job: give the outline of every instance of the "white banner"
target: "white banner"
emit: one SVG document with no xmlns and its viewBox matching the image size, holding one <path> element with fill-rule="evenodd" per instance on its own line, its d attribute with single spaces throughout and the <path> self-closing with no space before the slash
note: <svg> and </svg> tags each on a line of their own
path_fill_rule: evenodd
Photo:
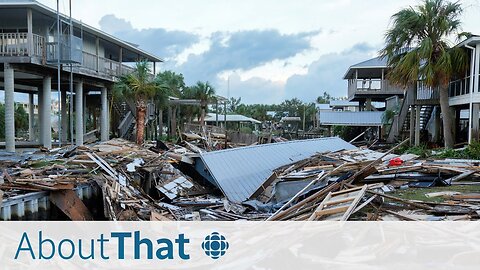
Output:
<svg viewBox="0 0 480 270">
<path fill-rule="evenodd" d="M 409 269 L 480 269 L 480 223 L 475 222 L 254 222 L 0 222 L 0 270 L 21 269 L 47 270 L 66 269 L 70 270 L 81 269 L 95 270 L 100 269 L 130 270 L 151 269 L 347 269 Z"/>
</svg>

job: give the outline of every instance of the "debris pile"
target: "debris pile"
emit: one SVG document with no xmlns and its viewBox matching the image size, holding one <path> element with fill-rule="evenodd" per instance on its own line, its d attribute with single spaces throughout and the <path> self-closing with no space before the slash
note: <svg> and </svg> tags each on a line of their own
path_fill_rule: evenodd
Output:
<svg viewBox="0 0 480 270">
<path fill-rule="evenodd" d="M 414 155 L 397 155 L 393 153 L 401 144 L 384 153 L 356 147 L 338 138 L 328 138 L 268 144 L 214 151 L 216 141 L 189 134 L 185 135 L 181 145 L 168 144 L 151 150 L 121 139 L 113 139 L 106 142 L 79 147 L 66 147 L 54 149 L 47 153 L 37 152 L 1 161 L 3 169 L 0 179 L 0 193 L 3 197 L 0 218 L 4 220 L 13 219 L 11 211 L 21 209 L 33 211 L 31 206 L 13 207 L 14 203 L 29 196 L 44 196 L 71 220 L 151 220 L 158 221 L 181 220 L 403 220 L 479 220 L 480 205 L 480 161 L 474 160 L 439 159 L 420 159 Z M 86 203 L 79 190 L 84 185 L 96 186 L 102 201 L 94 203 Z"/>
</svg>

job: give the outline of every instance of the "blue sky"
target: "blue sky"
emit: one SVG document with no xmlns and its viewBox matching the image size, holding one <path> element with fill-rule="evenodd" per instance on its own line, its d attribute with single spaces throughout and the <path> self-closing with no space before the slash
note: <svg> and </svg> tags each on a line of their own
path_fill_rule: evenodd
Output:
<svg viewBox="0 0 480 270">
<path fill-rule="evenodd" d="M 161 70 L 170 69 L 184 74 L 188 85 L 200 80 L 212 82 L 219 94 L 226 96 L 241 97 L 244 103 L 278 103 L 287 98 L 297 97 L 305 101 L 312 101 L 325 90 L 334 96 L 346 96 L 346 82 L 341 79 L 348 66 L 375 56 L 383 43 L 383 36 L 389 24 L 390 16 L 402 8 L 419 3 L 414 0 L 320 0 L 261 0 L 211 0 L 207 1 L 189 0 L 138 0 L 133 3 L 129 0 L 83 0 L 73 2 L 73 16 L 82 21 L 150 51 L 167 60 L 161 66 Z M 480 0 L 464 0 L 464 30 L 480 34 L 480 24 L 477 17 L 480 12 Z M 56 0 L 39 0 L 55 9 Z M 61 1 L 61 12 L 68 13 L 67 1 Z"/>
</svg>

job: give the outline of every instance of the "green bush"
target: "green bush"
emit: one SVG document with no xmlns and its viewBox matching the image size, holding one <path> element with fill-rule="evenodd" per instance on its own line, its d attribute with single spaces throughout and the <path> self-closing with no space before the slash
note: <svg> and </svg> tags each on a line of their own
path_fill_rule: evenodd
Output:
<svg viewBox="0 0 480 270">
<path fill-rule="evenodd" d="M 15 104 L 15 110 L 14 114 L 15 118 L 15 132 L 17 136 L 22 135 L 26 135 L 24 134 L 28 132 L 28 114 L 23 107 L 19 104 Z M 1 103 L 0 104 L 0 140 L 4 140 L 5 138 L 5 105 Z"/>
<path fill-rule="evenodd" d="M 423 158 L 425 158 L 431 155 L 431 150 L 428 149 L 426 145 L 422 145 L 418 146 L 407 146 L 403 148 L 400 148 L 399 151 L 400 154 L 412 154 L 417 155 Z"/>
<path fill-rule="evenodd" d="M 248 127 L 241 127 L 240 130 L 241 133 L 251 134 L 253 132 L 252 128 Z"/>
</svg>

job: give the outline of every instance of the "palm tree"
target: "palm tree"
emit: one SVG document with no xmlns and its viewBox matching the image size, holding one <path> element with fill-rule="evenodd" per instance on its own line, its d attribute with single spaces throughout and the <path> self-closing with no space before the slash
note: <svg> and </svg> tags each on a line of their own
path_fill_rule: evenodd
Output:
<svg viewBox="0 0 480 270">
<path fill-rule="evenodd" d="M 189 105 L 185 105 L 182 109 L 183 118 L 187 120 L 188 123 L 191 123 L 194 116 L 196 116 L 200 115 L 200 108 L 197 106 Z M 184 87 L 184 88 L 181 94 L 181 98 L 184 99 L 196 99 L 196 95 L 194 87 L 193 86 L 191 87 Z"/>
<path fill-rule="evenodd" d="M 141 61 L 136 63 L 135 69 L 132 73 L 119 77 L 118 81 L 115 83 L 114 88 L 118 95 L 120 95 L 127 99 L 132 99 L 135 101 L 136 111 L 136 143 L 141 144 L 143 143 L 145 127 L 145 119 L 147 104 L 154 96 L 159 86 L 154 81 L 151 75 L 149 64 L 145 61 Z"/>
<path fill-rule="evenodd" d="M 168 100 L 169 96 L 180 97 L 185 87 L 184 78 L 182 74 L 178 74 L 174 72 L 170 71 L 165 71 L 160 73 L 156 75 L 156 80 L 159 86 L 159 88 L 156 93 L 154 100 L 156 104 L 157 112 L 158 124 L 160 132 L 160 135 L 162 135 L 163 125 L 163 113 L 164 109 L 168 106 Z"/>
<path fill-rule="evenodd" d="M 200 122 L 203 127 L 205 124 L 205 114 L 209 105 L 207 104 L 215 99 L 215 89 L 208 83 L 210 82 L 202 82 L 198 81 L 196 85 L 192 87 L 194 94 L 196 99 L 200 100 L 201 113 Z"/>
<path fill-rule="evenodd" d="M 453 115 L 448 103 L 448 87 L 450 78 L 456 74 L 464 72 L 467 66 L 467 58 L 465 52 L 461 49 L 450 45 L 448 38 L 454 36 L 461 37 L 466 34 L 460 32 L 461 22 L 459 18 L 462 12 L 462 8 L 459 2 L 450 2 L 442 0 L 424 0 L 420 6 L 405 8 L 392 16 L 392 25 L 386 34 L 386 46 L 379 52 L 383 57 L 387 57 L 390 69 L 389 79 L 394 83 L 404 86 L 413 85 L 420 80 L 427 86 L 439 90 L 440 98 L 440 105 L 442 113 L 445 148 L 452 148 L 454 144 L 453 127 Z"/>
</svg>

